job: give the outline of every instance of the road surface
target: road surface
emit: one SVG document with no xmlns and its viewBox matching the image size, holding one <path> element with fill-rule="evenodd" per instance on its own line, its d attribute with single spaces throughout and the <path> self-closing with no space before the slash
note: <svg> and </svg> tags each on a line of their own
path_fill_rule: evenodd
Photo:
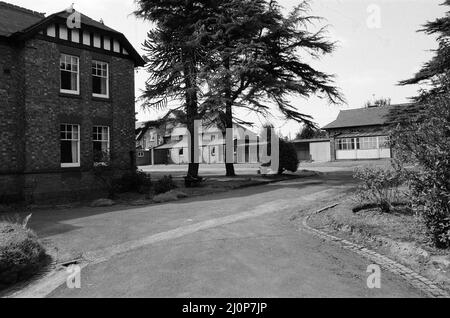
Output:
<svg viewBox="0 0 450 318">
<path fill-rule="evenodd" d="M 324 242 L 301 229 L 301 218 L 309 212 L 326 206 L 354 185 L 349 172 L 334 172 L 324 176 L 309 178 L 228 192 L 169 204 L 84 216 L 63 221 L 71 230 L 67 233 L 53 234 L 48 237 L 87 235 L 93 244 L 82 244 L 83 251 L 94 250 L 91 254 L 93 263 L 81 271 L 81 289 L 69 289 L 65 284 L 50 293 L 49 297 L 425 297 L 421 292 L 413 288 L 400 278 L 387 272 L 382 272 L 380 289 L 368 289 L 367 282 L 369 261 L 328 242 Z M 126 227 L 118 220 L 133 220 L 132 226 Z M 89 227 L 95 229 L 97 237 L 88 231 Z M 45 227 L 40 231 L 45 235 Z"/>
</svg>

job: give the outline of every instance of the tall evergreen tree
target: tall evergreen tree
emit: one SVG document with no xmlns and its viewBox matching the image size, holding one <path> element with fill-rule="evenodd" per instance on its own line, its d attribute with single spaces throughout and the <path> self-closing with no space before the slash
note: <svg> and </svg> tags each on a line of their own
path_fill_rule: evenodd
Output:
<svg viewBox="0 0 450 318">
<path fill-rule="evenodd" d="M 145 55 L 147 62 L 147 70 L 150 76 L 146 84 L 146 88 L 142 96 L 145 107 L 156 108 L 166 107 L 169 100 L 176 99 L 185 101 L 186 124 L 191 137 L 190 144 L 190 160 L 188 176 L 198 177 L 199 164 L 195 162 L 194 140 L 195 136 L 194 127 L 194 121 L 200 118 L 198 107 L 199 94 L 200 92 L 198 74 L 199 68 L 205 57 L 202 47 L 198 41 L 197 30 L 198 22 L 206 19 L 210 13 L 209 8 L 214 7 L 215 0 L 206 0 L 202 1 L 194 0 L 137 0 L 139 8 L 134 13 L 139 17 L 154 23 L 156 27 L 148 32 L 147 38 L 144 43 Z"/>
<path fill-rule="evenodd" d="M 313 126 L 311 117 L 300 112 L 289 101 L 291 95 L 306 97 L 316 94 L 327 97 L 332 104 L 343 101 L 341 94 L 333 84 L 333 76 L 319 71 L 304 62 L 304 54 L 315 58 L 333 51 L 335 46 L 325 38 L 325 27 L 316 32 L 308 31 L 311 24 L 320 18 L 309 15 L 310 9 L 308 1 L 304 1 L 285 18 L 277 1 L 255 0 L 229 0 L 218 2 L 211 15 L 202 23 L 200 35 L 209 57 L 200 74 L 208 84 L 208 91 L 205 96 L 204 109 L 215 114 L 224 130 L 233 127 L 233 109 L 237 107 L 245 108 L 267 116 L 271 111 L 271 105 L 275 104 L 285 117 Z M 235 175 L 233 164 L 226 164 L 228 177 Z"/>
<path fill-rule="evenodd" d="M 441 87 L 443 87 L 442 82 L 445 82 L 450 72 L 450 43 L 449 39 L 450 35 L 450 11 L 447 11 L 445 16 L 426 23 L 419 31 L 431 35 L 437 35 L 438 47 L 433 58 L 429 62 L 425 63 L 419 72 L 415 74 L 413 78 L 406 80 L 400 82 L 400 85 L 420 84 L 421 83 L 428 82 L 432 85 L 432 89 L 428 92 L 431 94 L 442 92 Z M 442 5 L 450 6 L 450 0 L 446 0 Z M 422 94 L 419 99 L 424 99 L 426 94 Z"/>
</svg>

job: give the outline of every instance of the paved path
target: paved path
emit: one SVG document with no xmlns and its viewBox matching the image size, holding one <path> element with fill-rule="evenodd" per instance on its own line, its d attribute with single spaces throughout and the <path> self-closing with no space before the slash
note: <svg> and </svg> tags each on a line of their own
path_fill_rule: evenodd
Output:
<svg viewBox="0 0 450 318">
<path fill-rule="evenodd" d="M 81 271 L 82 289 L 70 290 L 64 285 L 51 292 L 50 297 L 324 297 L 420 297 L 425 295 L 411 287 L 400 278 L 387 273 L 382 272 L 382 288 L 378 290 L 368 289 L 366 285 L 368 261 L 350 252 L 324 242 L 299 229 L 301 217 L 311 210 L 326 206 L 344 191 L 353 185 L 349 173 L 335 172 L 319 178 L 309 178 L 235 191 L 163 205 L 124 210 L 118 207 L 116 211 L 87 210 L 71 217 L 62 218 L 53 226 L 43 213 L 32 222 L 41 235 L 87 254 L 92 263 Z"/>
</svg>

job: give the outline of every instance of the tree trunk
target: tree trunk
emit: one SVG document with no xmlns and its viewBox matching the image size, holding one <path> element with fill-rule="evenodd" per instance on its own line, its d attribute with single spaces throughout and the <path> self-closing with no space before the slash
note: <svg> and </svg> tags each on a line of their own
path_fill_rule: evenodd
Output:
<svg viewBox="0 0 450 318">
<path fill-rule="evenodd" d="M 195 129 L 195 122 L 198 118 L 198 104 L 196 84 L 196 72 L 194 63 L 190 53 L 186 52 L 184 60 L 184 73 L 186 89 L 186 95 L 185 93 L 186 103 L 186 109 L 187 127 L 190 134 L 190 156 L 188 172 L 188 176 L 195 178 L 199 177 L 198 176 L 199 168 L 199 163 L 194 162 L 199 159 L 196 158 L 195 143 L 196 134 Z"/>
<path fill-rule="evenodd" d="M 225 79 L 225 98 L 226 102 L 225 117 L 225 127 L 233 129 L 233 120 L 232 105 L 233 101 L 231 100 L 232 90 L 230 76 L 229 74 L 230 70 L 230 61 L 228 57 L 224 59 L 224 66 L 227 72 L 227 75 Z M 232 177 L 236 176 L 234 167 L 233 163 L 227 163 L 227 155 L 226 157 L 227 152 L 225 146 L 225 157 L 226 177 Z M 234 141 L 232 146 L 234 150 Z M 233 161 L 234 163 L 234 154 L 233 156 Z"/>
<path fill-rule="evenodd" d="M 233 128 L 233 119 L 232 108 L 231 104 L 227 100 L 226 113 L 226 128 Z M 234 165 L 233 163 L 227 163 L 227 161 L 226 161 L 225 165 L 226 169 L 226 176 L 228 177 L 232 177 L 236 176 Z M 226 156 L 227 152 L 225 148 L 225 157 L 227 160 Z M 232 146 L 234 150 L 234 141 L 231 146 Z M 233 157 L 233 162 L 234 160 L 234 155 Z"/>
</svg>

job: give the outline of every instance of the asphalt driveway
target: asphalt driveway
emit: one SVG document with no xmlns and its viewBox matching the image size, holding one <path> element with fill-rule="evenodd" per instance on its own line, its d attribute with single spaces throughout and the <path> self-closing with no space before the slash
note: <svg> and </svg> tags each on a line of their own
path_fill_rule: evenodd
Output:
<svg viewBox="0 0 450 318">
<path fill-rule="evenodd" d="M 335 201 L 346 191 L 353 187 L 354 183 L 349 172 L 333 172 L 322 176 L 288 181 L 259 187 L 244 189 L 162 205 L 156 205 L 140 208 L 88 209 L 70 214 L 64 212 L 51 216 L 44 213 L 34 219 L 31 225 L 41 236 L 58 243 L 58 248 L 86 255 L 90 263 L 81 272 L 81 289 L 69 289 L 64 283 L 50 294 L 51 297 L 346 297 L 420 297 L 425 295 L 411 287 L 399 277 L 382 272 L 382 289 L 369 289 L 366 285 L 368 261 L 350 252 L 317 239 L 301 229 L 299 220 L 308 212 L 325 206 Z"/>
</svg>

